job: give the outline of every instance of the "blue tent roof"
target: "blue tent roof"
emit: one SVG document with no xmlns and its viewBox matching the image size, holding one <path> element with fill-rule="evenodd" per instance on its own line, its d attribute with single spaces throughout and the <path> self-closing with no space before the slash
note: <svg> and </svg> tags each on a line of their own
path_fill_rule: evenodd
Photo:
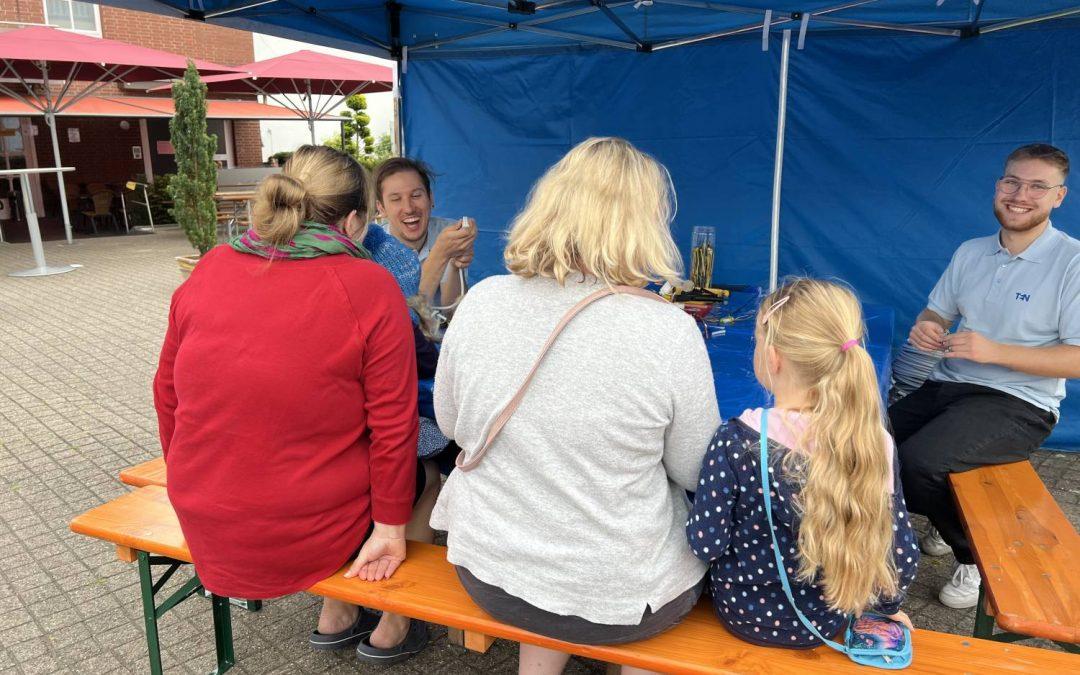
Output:
<svg viewBox="0 0 1080 675">
<path fill-rule="evenodd" d="M 914 32 L 958 38 L 1041 20 L 1080 15 L 1076 0 L 855 0 L 846 2 L 807 0 L 789 2 L 783 9 L 774 9 L 775 0 L 735 0 L 729 4 L 697 0 L 408 0 L 402 3 L 367 0 L 103 0 L 103 4 L 194 19 L 214 24 L 313 42 L 383 57 L 397 56 L 407 51 L 408 58 L 435 58 L 495 51 L 559 51 L 593 45 L 640 51 L 660 50 L 745 34 L 762 33 L 767 12 L 771 29 L 813 32 L 867 30 Z"/>
</svg>

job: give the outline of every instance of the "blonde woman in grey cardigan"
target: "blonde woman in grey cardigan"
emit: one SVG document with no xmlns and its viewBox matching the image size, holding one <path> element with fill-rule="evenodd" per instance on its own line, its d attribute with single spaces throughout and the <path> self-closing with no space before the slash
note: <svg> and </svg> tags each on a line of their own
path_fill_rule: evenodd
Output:
<svg viewBox="0 0 1080 675">
<path fill-rule="evenodd" d="M 613 644 L 647 638 L 671 627 L 688 613 L 699 596 L 706 567 L 690 553 L 682 530 L 688 514 L 687 490 L 695 490 L 701 459 L 719 420 L 709 359 L 693 320 L 673 305 L 623 293 L 594 302 L 569 323 L 542 362 L 518 409 L 474 470 L 452 472 L 437 503 L 430 524 L 448 532 L 448 557 L 473 600 L 499 620 L 557 639 L 586 644 Z M 511 274 L 489 278 L 476 285 L 462 302 L 443 341 L 433 401 L 440 429 L 464 449 L 465 464 L 473 460 L 494 418 L 517 391 L 556 324 L 573 305 L 600 288 L 676 279 L 681 261 L 669 230 L 672 195 L 666 169 L 622 139 L 592 138 L 575 147 L 540 179 L 512 226 L 504 259 Z M 559 673 L 566 664 L 566 654 L 522 644 L 520 673 Z"/>
</svg>

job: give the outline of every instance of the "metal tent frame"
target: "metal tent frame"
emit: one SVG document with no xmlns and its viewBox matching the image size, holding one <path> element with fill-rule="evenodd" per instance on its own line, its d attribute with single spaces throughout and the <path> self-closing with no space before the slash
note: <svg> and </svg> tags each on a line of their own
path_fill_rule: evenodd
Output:
<svg viewBox="0 0 1080 675">
<path fill-rule="evenodd" d="M 966 21 L 915 21 L 908 23 L 869 20 L 852 16 L 850 11 L 878 4 L 880 0 L 854 0 L 804 11 L 778 11 L 755 6 L 694 0 L 452 0 L 442 9 L 391 0 L 381 4 L 358 2 L 341 6 L 333 0 L 241 0 L 237 2 L 206 0 L 99 0 L 104 4 L 163 13 L 188 19 L 293 38 L 305 37 L 309 40 L 343 48 L 350 41 L 352 49 L 399 62 L 399 82 L 410 55 L 431 58 L 483 53 L 506 53 L 587 47 L 609 48 L 648 53 L 760 32 L 763 50 L 768 51 L 772 29 L 782 28 L 777 126 L 770 238 L 770 289 L 777 286 L 780 230 L 781 183 L 784 158 L 783 152 L 787 106 L 788 67 L 792 34 L 797 29 L 797 49 L 803 49 L 808 32 L 816 26 L 818 30 L 856 30 L 885 31 L 963 39 L 1080 15 L 1080 4 L 1032 15 L 993 20 L 983 18 L 986 5 L 997 0 L 971 0 Z M 618 12 L 628 7 L 667 6 L 699 11 L 704 15 L 751 16 L 747 23 L 715 30 L 653 41 L 633 30 Z M 484 26 L 447 36 L 415 34 L 406 39 L 402 28 L 403 17 L 437 18 L 463 27 Z M 596 35 L 550 26 L 596 13 L 606 18 L 617 37 Z M 381 38 L 358 29 L 341 18 L 341 14 L 384 11 L 387 34 Z M 484 39 L 507 33 L 542 36 L 560 41 L 557 45 L 485 45 Z M 277 19 L 294 14 L 327 29 L 326 33 L 283 25 Z M 398 128 L 398 147 L 404 149 L 403 132 Z M 947 0 L 937 0 L 938 8 Z"/>
</svg>

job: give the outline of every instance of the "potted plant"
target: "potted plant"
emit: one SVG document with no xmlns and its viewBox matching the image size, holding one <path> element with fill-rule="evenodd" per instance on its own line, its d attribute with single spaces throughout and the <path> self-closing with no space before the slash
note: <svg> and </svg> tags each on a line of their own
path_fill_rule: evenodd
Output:
<svg viewBox="0 0 1080 675">
<path fill-rule="evenodd" d="M 193 248 L 198 252 L 198 256 L 181 256 L 177 258 L 182 276 L 187 277 L 200 257 L 209 251 L 217 242 L 217 226 L 215 198 L 217 175 L 213 157 L 217 144 L 216 136 L 207 133 L 206 109 L 206 86 L 201 80 L 193 62 L 189 60 L 187 69 L 182 80 L 174 81 L 172 86 L 175 114 L 169 125 L 177 171 L 169 182 L 168 190 L 173 201 L 171 213 L 186 235 Z"/>
</svg>

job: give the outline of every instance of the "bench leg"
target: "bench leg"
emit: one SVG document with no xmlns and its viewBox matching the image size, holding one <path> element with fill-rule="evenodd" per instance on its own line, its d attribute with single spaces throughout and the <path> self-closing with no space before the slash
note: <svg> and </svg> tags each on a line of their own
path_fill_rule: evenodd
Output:
<svg viewBox="0 0 1080 675">
<path fill-rule="evenodd" d="M 155 593 L 148 553 L 140 551 L 138 555 L 138 566 L 149 661 L 151 675 L 163 675 L 157 624 L 158 615 L 154 600 Z"/>
<path fill-rule="evenodd" d="M 155 597 L 177 570 L 186 563 L 166 557 L 152 556 L 140 550 L 137 554 L 141 594 L 151 675 L 163 675 L 158 627 L 158 621 L 163 615 L 188 598 L 204 589 L 196 574 L 157 606 Z M 229 598 L 211 595 L 217 659 L 217 668 L 214 672 L 221 675 L 235 664 Z M 154 582 L 151 568 L 155 566 L 168 565 L 168 569 Z"/>
<path fill-rule="evenodd" d="M 471 631 L 464 631 L 464 647 L 469 650 L 481 653 L 486 653 L 494 642 L 495 638 L 484 634 Z"/>
<path fill-rule="evenodd" d="M 978 598 L 973 635 L 977 638 L 986 639 L 993 639 L 995 622 L 994 618 L 988 615 L 985 610 L 985 586 L 981 584 Z"/>
<path fill-rule="evenodd" d="M 449 644 L 465 648 L 465 643 L 464 630 L 452 627 L 447 627 L 447 638 Z"/>
<path fill-rule="evenodd" d="M 212 600 L 216 650 L 218 665 L 213 675 L 220 675 L 230 669 L 235 663 L 231 622 L 230 598 L 213 595 Z"/>
<path fill-rule="evenodd" d="M 480 633 L 451 627 L 447 627 L 447 638 L 449 644 L 465 648 L 471 651 L 475 651 L 481 653 L 486 653 L 494 642 L 496 638 Z"/>
</svg>

